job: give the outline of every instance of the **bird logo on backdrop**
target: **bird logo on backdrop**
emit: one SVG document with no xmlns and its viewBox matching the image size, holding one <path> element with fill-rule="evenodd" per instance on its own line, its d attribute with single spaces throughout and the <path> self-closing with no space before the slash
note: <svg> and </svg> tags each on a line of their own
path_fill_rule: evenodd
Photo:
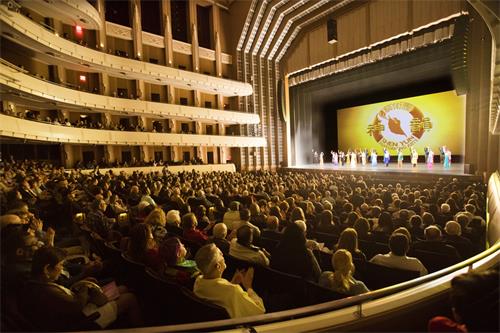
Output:
<svg viewBox="0 0 500 333">
<path fill-rule="evenodd" d="M 393 150 L 411 147 L 423 137 L 423 133 L 432 129 L 432 123 L 429 117 L 424 117 L 424 115 L 415 105 L 405 102 L 398 102 L 386 105 L 376 114 L 372 122 L 367 126 L 367 133 L 371 135 L 382 147 Z"/>
</svg>

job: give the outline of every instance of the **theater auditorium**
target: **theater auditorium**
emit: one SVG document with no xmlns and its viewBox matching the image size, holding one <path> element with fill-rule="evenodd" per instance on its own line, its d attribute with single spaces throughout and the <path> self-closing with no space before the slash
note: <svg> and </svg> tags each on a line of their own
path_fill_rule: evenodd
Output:
<svg viewBox="0 0 500 333">
<path fill-rule="evenodd" d="M 500 6 L 497 1 L 480 0 L 0 0 L 0 181 L 1 331 L 20 332 L 92 331 L 141 332 L 287 332 L 346 331 L 393 332 L 499 332 L 500 180 Z"/>
</svg>

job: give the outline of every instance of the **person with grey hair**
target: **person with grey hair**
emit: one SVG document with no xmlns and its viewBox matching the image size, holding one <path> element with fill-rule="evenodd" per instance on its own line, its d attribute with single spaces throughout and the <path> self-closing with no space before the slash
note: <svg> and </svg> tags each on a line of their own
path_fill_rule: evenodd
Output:
<svg viewBox="0 0 500 333">
<path fill-rule="evenodd" d="M 198 267 L 202 273 L 196 280 L 192 291 L 199 297 L 220 306 L 225 308 L 231 318 L 237 318 L 265 313 L 265 307 L 263 301 L 253 289 L 252 287 L 254 272 L 253 268 L 249 268 L 245 271 L 237 270 L 234 275 L 231 282 L 221 277 L 226 268 L 226 264 L 222 253 L 215 245 L 211 243 L 200 248 L 196 254 L 195 259 Z"/>
<path fill-rule="evenodd" d="M 442 237 L 442 233 L 438 226 L 432 225 L 425 228 L 424 232 L 425 240 L 415 242 L 413 245 L 413 250 L 420 250 L 444 254 L 448 256 L 452 262 L 458 262 L 461 258 L 456 248 L 450 245 L 446 244 Z"/>
<path fill-rule="evenodd" d="M 213 243 L 221 250 L 223 254 L 228 254 L 229 252 L 230 246 L 230 242 L 226 239 L 227 233 L 227 228 L 225 224 L 223 223 L 217 223 L 214 227 L 212 231 L 212 235 L 209 239 L 209 242 Z"/>
<path fill-rule="evenodd" d="M 445 226 L 445 240 L 448 245 L 455 247 L 463 259 L 468 258 L 473 255 L 473 246 L 471 241 L 465 237 L 461 236 L 462 230 L 461 232 L 461 227 L 459 223 L 455 221 L 448 221 Z"/>
</svg>

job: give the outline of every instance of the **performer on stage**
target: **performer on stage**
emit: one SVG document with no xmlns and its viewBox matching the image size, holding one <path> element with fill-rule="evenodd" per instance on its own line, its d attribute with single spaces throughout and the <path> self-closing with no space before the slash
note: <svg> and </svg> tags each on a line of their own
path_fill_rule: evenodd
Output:
<svg viewBox="0 0 500 333">
<path fill-rule="evenodd" d="M 388 149 L 384 148 L 383 153 L 384 151 L 384 156 L 383 161 L 386 167 L 388 167 L 390 160 L 390 154 Z"/>
<path fill-rule="evenodd" d="M 446 149 L 446 145 L 445 147 L 444 145 L 439 147 L 440 155 L 440 163 L 443 164 L 444 162 Z"/>
<path fill-rule="evenodd" d="M 367 152 L 364 150 L 362 150 L 361 153 L 361 162 L 364 167 L 366 164 L 367 156 Z"/>
<path fill-rule="evenodd" d="M 350 165 L 350 161 L 351 153 L 350 149 L 349 149 L 345 157 L 346 159 L 346 166 L 349 166 Z"/>
<path fill-rule="evenodd" d="M 322 152 L 320 152 L 319 157 L 319 162 L 320 166 L 323 166 L 324 162 L 324 153 Z"/>
<path fill-rule="evenodd" d="M 343 151 L 339 151 L 339 162 L 340 166 L 343 166 L 345 161 L 344 157 L 344 153 Z"/>
<path fill-rule="evenodd" d="M 319 159 L 318 158 L 318 152 L 316 151 L 314 151 L 313 158 L 313 163 L 318 163 Z"/>
<path fill-rule="evenodd" d="M 351 162 L 350 166 L 355 168 L 357 165 L 357 154 L 355 149 L 351 154 Z"/>
<path fill-rule="evenodd" d="M 334 166 L 338 166 L 339 162 L 339 154 L 338 156 L 337 152 L 333 152 L 332 157 L 332 164 L 333 162 Z"/>
<path fill-rule="evenodd" d="M 434 154 L 431 148 L 428 149 L 427 165 L 428 169 L 430 169 L 432 168 L 434 163 L 433 158 L 434 160 Z"/>
<path fill-rule="evenodd" d="M 424 146 L 424 151 L 425 161 L 427 164 L 428 158 L 428 153 L 430 149 L 427 145 L 425 148 Z"/>
<path fill-rule="evenodd" d="M 413 167 L 416 167 L 418 162 L 418 153 L 415 148 L 411 148 L 411 162 Z"/>
<path fill-rule="evenodd" d="M 445 148 L 446 149 L 444 155 L 444 167 L 445 169 L 449 169 L 451 165 L 451 151 L 449 149 Z"/>
<path fill-rule="evenodd" d="M 403 153 L 401 148 L 398 148 L 397 156 L 398 168 L 402 168 L 403 166 L 403 160 L 404 158 Z"/>
<path fill-rule="evenodd" d="M 376 167 L 377 165 L 377 153 L 375 149 L 373 149 L 371 155 L 371 163 L 372 167 Z"/>
</svg>

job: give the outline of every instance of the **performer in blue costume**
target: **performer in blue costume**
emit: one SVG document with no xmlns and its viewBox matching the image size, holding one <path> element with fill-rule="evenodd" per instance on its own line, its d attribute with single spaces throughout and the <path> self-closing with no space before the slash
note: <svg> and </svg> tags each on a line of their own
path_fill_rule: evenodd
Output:
<svg viewBox="0 0 500 333">
<path fill-rule="evenodd" d="M 390 160 L 390 154 L 388 150 L 389 149 L 384 148 L 384 156 L 383 161 L 386 167 L 388 167 Z"/>
</svg>

